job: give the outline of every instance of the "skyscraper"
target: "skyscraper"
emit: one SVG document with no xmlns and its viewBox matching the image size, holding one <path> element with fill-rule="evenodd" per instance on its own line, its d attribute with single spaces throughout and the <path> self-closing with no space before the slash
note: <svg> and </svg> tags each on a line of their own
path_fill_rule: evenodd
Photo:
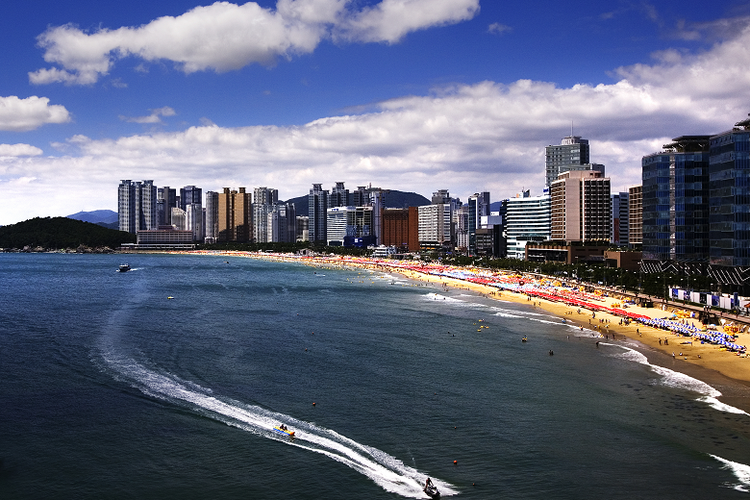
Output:
<svg viewBox="0 0 750 500">
<path fill-rule="evenodd" d="M 207 191 L 206 196 L 205 241 L 208 243 L 215 243 L 218 239 L 218 228 L 219 206 L 219 192 Z"/>
<path fill-rule="evenodd" d="M 158 225 L 157 194 L 157 189 L 153 184 L 153 180 L 147 180 L 140 182 L 133 182 L 129 180 L 122 180 L 118 188 L 118 207 L 119 229 L 134 234 L 139 230 L 145 230 L 156 229 Z"/>
<path fill-rule="evenodd" d="M 253 238 L 255 242 L 274 242 L 272 233 L 269 229 L 269 215 L 272 213 L 274 204 L 278 203 L 278 189 L 263 187 L 254 188 L 254 200 L 252 204 L 253 218 Z"/>
<path fill-rule="evenodd" d="M 218 194 L 218 229 L 219 231 L 218 240 L 222 242 L 247 242 L 251 241 L 252 235 L 252 211 L 251 207 L 252 197 L 251 193 L 247 193 L 244 187 L 240 187 L 238 191 L 233 191 L 228 188 L 224 188 L 223 192 Z"/>
<path fill-rule="evenodd" d="M 489 216 L 490 210 L 490 192 L 483 192 L 471 195 L 468 199 L 468 253 L 471 257 L 476 255 L 476 229 L 480 228 L 481 222 L 481 217 Z"/>
<path fill-rule="evenodd" d="M 628 191 L 628 203 L 629 207 L 628 214 L 629 218 L 628 229 L 628 244 L 632 247 L 643 244 L 643 194 L 642 185 L 630 187 Z"/>
<path fill-rule="evenodd" d="M 350 205 L 350 197 L 349 190 L 344 187 L 344 182 L 337 182 L 335 187 L 332 189 L 328 199 L 328 208 L 337 207 L 345 207 Z"/>
<path fill-rule="evenodd" d="M 611 229 L 610 242 L 616 245 L 624 246 L 628 245 L 628 238 L 629 232 L 628 228 L 629 220 L 629 211 L 628 192 L 620 192 L 611 195 Z"/>
<path fill-rule="evenodd" d="M 711 265 L 728 266 L 750 266 L 750 118 L 735 124 L 733 129 L 716 135 L 710 138 L 709 182 L 710 260 Z"/>
<path fill-rule="evenodd" d="M 664 147 L 664 151 L 643 157 L 642 162 L 643 198 L 643 260 L 708 263 L 709 245 L 709 144 L 710 136 L 706 135 L 678 137 Z"/>
<path fill-rule="evenodd" d="M 604 165 L 590 163 L 590 150 L 588 140 L 582 138 L 578 136 L 571 136 L 563 137 L 560 145 L 550 145 L 545 148 L 546 186 L 549 187 L 558 177 L 562 173 L 573 170 L 591 170 L 601 172 L 603 178 L 605 171 Z"/>
<path fill-rule="evenodd" d="M 551 240 L 578 241 L 609 241 L 611 218 L 610 179 L 606 178 L 599 171 L 570 171 L 562 173 L 550 187 L 551 213 Z"/>
<path fill-rule="evenodd" d="M 526 190 L 516 197 L 505 200 L 505 213 L 506 249 L 508 258 L 525 259 L 525 247 L 528 242 L 544 241 L 550 239 L 550 196 L 548 192 L 531 198 L 530 191 Z"/>
<path fill-rule="evenodd" d="M 309 237 L 311 242 L 325 242 L 327 238 L 327 218 L 328 198 L 329 192 L 322 189 L 322 184 L 313 184 L 313 188 L 309 191 L 308 200 L 309 232 Z"/>
</svg>

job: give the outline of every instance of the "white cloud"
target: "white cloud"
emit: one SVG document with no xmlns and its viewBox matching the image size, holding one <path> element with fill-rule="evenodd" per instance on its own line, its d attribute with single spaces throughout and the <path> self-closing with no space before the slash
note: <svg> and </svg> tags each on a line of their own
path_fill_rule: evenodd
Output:
<svg viewBox="0 0 750 500">
<path fill-rule="evenodd" d="M 343 179 L 350 187 L 371 183 L 385 188 L 411 190 L 429 196 L 432 191 L 445 188 L 464 199 L 472 192 L 488 190 L 495 201 L 512 195 L 524 187 L 538 193 L 543 186 L 544 148 L 568 134 L 573 120 L 577 133 L 591 140 L 591 160 L 605 164 L 615 192 L 640 183 L 641 156 L 658 151 L 670 138 L 685 134 L 709 134 L 728 129 L 750 111 L 750 30 L 744 29 L 738 36 L 697 54 L 671 52 L 659 54 L 653 63 L 616 69 L 621 81 L 612 84 L 580 85 L 564 88 L 548 82 L 521 80 L 508 84 L 487 82 L 436 89 L 430 96 L 406 96 L 377 104 L 375 112 L 322 118 L 300 126 L 266 126 L 223 128 L 209 122 L 177 132 L 151 133 L 111 139 L 94 139 L 79 135 L 68 139 L 64 157 L 52 158 L 41 156 L 0 159 L 0 223 L 13 222 L 36 215 L 63 215 L 85 209 L 116 208 L 116 188 L 121 178 L 152 179 L 159 185 L 198 185 L 207 190 L 241 186 L 252 187 L 264 185 L 278 188 L 283 199 L 305 194 L 314 182 L 330 186 Z M 30 208 L 23 200 L 42 194 L 46 204 Z M 34 179 L 26 186 L 8 184 L 21 178 Z M 68 192 L 86 193 L 86 197 L 69 197 Z"/>
<path fill-rule="evenodd" d="M 451 24 L 468 20 L 474 17 L 479 10 L 479 0 L 383 0 L 378 4 L 372 7 L 366 8 L 352 16 L 343 19 L 335 28 L 336 36 L 343 39 L 370 42 L 384 42 L 393 43 L 397 42 L 410 32 L 430 27 Z"/>
<path fill-rule="evenodd" d="M 148 124 L 163 123 L 160 117 L 162 116 L 167 117 L 176 115 L 176 112 L 170 107 L 166 106 L 161 108 L 152 109 L 150 115 L 138 117 L 128 117 L 120 115 L 119 118 L 124 121 L 132 123 Z"/>
<path fill-rule="evenodd" d="M 70 114 L 63 105 L 49 105 L 49 98 L 33 96 L 24 99 L 14 96 L 0 97 L 0 131 L 30 131 L 47 124 L 57 124 L 70 122 Z"/>
<path fill-rule="evenodd" d="M 489 25 L 488 30 L 489 33 L 500 35 L 504 33 L 512 31 L 512 27 L 499 23 L 493 23 Z"/>
<path fill-rule="evenodd" d="M 113 30 L 103 28 L 89 34 L 71 24 L 49 28 L 37 38 L 39 46 L 44 49 L 44 61 L 60 67 L 44 68 L 29 73 L 30 82 L 36 84 L 62 83 L 86 85 L 95 83 L 100 77 L 107 74 L 118 59 L 133 55 L 146 61 L 169 60 L 186 73 L 207 70 L 221 72 L 235 70 L 254 63 L 271 65 L 279 58 L 312 52 L 324 38 L 355 41 L 396 42 L 412 31 L 463 21 L 472 18 L 478 10 L 478 0 L 385 0 L 373 7 L 357 12 L 349 12 L 350 0 L 278 0 L 276 10 L 266 9 L 253 2 L 238 5 L 226 2 L 197 7 L 177 17 L 165 16 L 139 27 L 123 27 Z"/>
<path fill-rule="evenodd" d="M 20 143 L 16 144 L 0 144 L 0 157 L 10 157 L 33 156 L 38 156 L 44 153 L 42 150 L 34 146 L 27 144 Z"/>
</svg>

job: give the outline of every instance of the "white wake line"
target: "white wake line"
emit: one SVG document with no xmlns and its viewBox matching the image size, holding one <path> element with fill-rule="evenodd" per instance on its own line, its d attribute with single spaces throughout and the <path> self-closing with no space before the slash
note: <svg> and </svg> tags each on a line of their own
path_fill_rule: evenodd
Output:
<svg viewBox="0 0 750 500">
<path fill-rule="evenodd" d="M 195 405 L 216 420 L 267 438 L 324 455 L 361 473 L 389 492 L 412 498 L 426 498 L 421 488 L 426 474 L 405 465 L 402 461 L 381 451 L 356 442 L 331 430 L 319 427 L 283 414 L 272 412 L 259 407 L 234 401 L 229 403 L 199 391 L 208 391 L 194 384 L 196 390 L 191 389 L 173 377 L 153 372 L 131 359 L 105 352 L 104 359 L 108 364 L 145 394 L 160 399 L 176 402 L 182 401 Z M 295 439 L 291 440 L 275 432 L 272 427 L 286 421 L 296 433 Z M 432 478 L 444 497 L 458 494 L 451 484 Z"/>
</svg>

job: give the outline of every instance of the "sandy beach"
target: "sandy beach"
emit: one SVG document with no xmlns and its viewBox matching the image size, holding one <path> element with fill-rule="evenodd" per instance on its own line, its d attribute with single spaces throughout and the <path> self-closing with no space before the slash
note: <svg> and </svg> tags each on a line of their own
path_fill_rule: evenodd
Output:
<svg viewBox="0 0 750 500">
<path fill-rule="evenodd" d="M 694 338 L 682 336 L 667 330 L 652 327 L 633 321 L 628 326 L 621 321 L 622 317 L 603 311 L 594 312 L 583 307 L 570 306 L 560 302 L 501 289 L 492 286 L 450 277 L 433 275 L 427 267 L 423 273 L 415 267 L 405 268 L 401 262 L 347 257 L 303 257 L 287 255 L 247 252 L 222 252 L 221 255 L 231 255 L 268 260 L 295 262 L 318 267 L 338 267 L 357 268 L 388 273 L 398 273 L 410 279 L 431 283 L 436 286 L 467 290 L 495 300 L 522 303 L 541 309 L 591 333 L 591 344 L 594 349 L 597 341 L 616 342 L 625 338 L 637 341 L 643 345 L 650 362 L 681 372 L 705 382 L 721 391 L 723 402 L 750 412 L 750 357 L 745 357 L 710 343 L 702 343 Z M 663 318 L 670 315 L 672 309 L 665 311 L 658 308 L 646 308 L 630 305 L 626 311 L 652 318 Z M 613 297 L 599 297 L 602 305 L 619 307 L 620 300 Z M 750 333 L 738 333 L 737 344 L 750 345 Z M 701 326 L 697 319 L 686 318 L 685 322 Z"/>
</svg>

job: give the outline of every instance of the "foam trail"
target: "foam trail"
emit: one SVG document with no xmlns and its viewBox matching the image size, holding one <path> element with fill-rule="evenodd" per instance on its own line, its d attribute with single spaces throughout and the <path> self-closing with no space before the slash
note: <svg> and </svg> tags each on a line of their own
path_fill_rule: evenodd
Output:
<svg viewBox="0 0 750 500">
<path fill-rule="evenodd" d="M 713 408 L 726 413 L 742 414 L 750 416 L 747 412 L 738 408 L 720 402 L 717 398 L 721 396 L 721 392 L 704 382 L 679 372 L 673 370 L 649 363 L 645 355 L 633 349 L 620 345 L 602 342 L 599 343 L 602 345 L 618 347 L 626 351 L 619 356 L 624 359 L 648 366 L 653 371 L 662 376 L 662 383 L 667 386 L 699 393 L 701 396 L 697 399 L 708 404 Z"/>
<path fill-rule="evenodd" d="M 738 484 L 732 485 L 734 489 L 745 493 L 750 492 L 750 466 L 736 462 L 730 461 L 714 455 L 710 455 L 710 456 L 724 465 L 723 468 L 731 471 L 735 475 L 739 482 Z"/>
<path fill-rule="evenodd" d="M 122 379 L 149 396 L 186 406 L 206 416 L 249 432 L 293 446 L 322 454 L 367 476 L 386 491 L 410 498 L 424 498 L 422 484 L 426 474 L 407 466 L 400 460 L 380 450 L 356 442 L 331 430 L 256 406 L 212 395 L 211 391 L 191 382 L 183 381 L 171 374 L 159 373 L 149 369 L 130 358 L 117 353 L 113 349 L 105 350 L 102 355 L 106 364 L 116 372 L 117 378 Z M 290 429 L 295 431 L 295 439 L 291 440 L 274 431 L 273 427 L 283 421 Z M 433 479 L 445 497 L 459 493 L 448 483 Z"/>
</svg>

